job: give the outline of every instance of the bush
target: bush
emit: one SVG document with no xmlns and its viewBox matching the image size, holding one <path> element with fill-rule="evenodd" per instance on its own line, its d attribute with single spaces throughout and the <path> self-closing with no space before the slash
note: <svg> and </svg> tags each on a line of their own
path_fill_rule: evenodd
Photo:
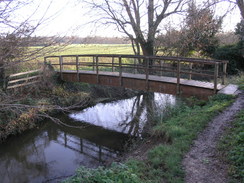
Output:
<svg viewBox="0 0 244 183">
<path fill-rule="evenodd" d="M 233 74 L 237 74 L 240 70 L 244 70 L 244 65 L 243 58 L 241 50 L 243 49 L 241 43 L 238 43 L 238 44 L 223 46 L 216 49 L 214 56 L 215 59 L 226 60 L 230 61 L 229 62 L 227 69 L 227 73 L 233 75 Z"/>
</svg>

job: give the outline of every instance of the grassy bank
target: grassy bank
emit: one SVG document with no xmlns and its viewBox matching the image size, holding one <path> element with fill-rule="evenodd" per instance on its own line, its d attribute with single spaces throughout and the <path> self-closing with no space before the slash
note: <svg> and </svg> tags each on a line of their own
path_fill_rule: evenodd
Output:
<svg viewBox="0 0 244 183">
<path fill-rule="evenodd" d="M 155 125 L 151 133 L 151 139 L 160 139 L 161 143 L 148 151 L 146 160 L 140 160 L 132 158 L 121 164 L 114 164 L 109 168 L 88 169 L 83 167 L 77 170 L 76 175 L 65 181 L 66 183 L 75 182 L 101 183 L 114 182 L 135 182 L 133 183 L 149 182 L 153 183 L 160 182 L 170 182 L 174 183 L 183 182 L 184 174 L 181 166 L 181 162 L 184 154 L 189 150 L 190 146 L 197 135 L 207 124 L 212 118 L 232 103 L 233 96 L 217 95 L 210 99 L 207 103 L 197 102 L 193 102 L 196 104 L 190 107 L 184 103 L 174 108 L 167 110 L 167 115 Z"/>
<path fill-rule="evenodd" d="M 223 137 L 221 142 L 220 145 L 220 150 L 222 153 L 222 157 L 224 157 L 224 159 L 229 165 L 229 174 L 231 177 L 231 181 L 229 182 L 235 183 L 244 182 L 244 110 L 241 110 L 234 121 L 232 122 L 233 126 L 229 129 L 227 130 L 227 134 Z"/>
<path fill-rule="evenodd" d="M 60 122 L 53 119 L 52 115 L 59 112 L 68 112 L 77 108 L 81 109 L 95 104 L 102 101 L 114 100 L 120 98 L 125 98 L 133 96 L 137 93 L 135 92 L 119 88 L 91 85 L 83 83 L 79 83 L 57 82 L 56 76 L 53 78 L 47 78 L 42 82 L 34 87 L 34 86 L 15 90 L 6 92 L 0 92 L 0 143 L 6 140 L 8 136 L 19 134 L 23 132 L 36 126 L 37 122 L 45 118 L 49 118 L 54 120 L 54 122 Z"/>
</svg>

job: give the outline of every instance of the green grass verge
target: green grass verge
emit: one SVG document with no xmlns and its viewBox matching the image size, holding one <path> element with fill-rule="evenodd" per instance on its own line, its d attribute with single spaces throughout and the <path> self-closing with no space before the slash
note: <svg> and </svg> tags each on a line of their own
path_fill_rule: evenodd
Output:
<svg viewBox="0 0 244 183">
<path fill-rule="evenodd" d="M 91 170 L 83 167 L 78 170 L 76 175 L 65 181 L 66 183 L 75 182 L 82 182 L 97 183 L 109 182 L 113 183 L 118 182 L 132 182 L 139 183 L 143 182 L 148 183 L 167 182 L 178 183 L 183 182 L 184 174 L 181 163 L 184 154 L 189 150 L 190 146 L 197 135 L 208 123 L 214 116 L 230 105 L 233 101 L 233 97 L 224 95 L 216 95 L 209 100 L 204 106 L 198 106 L 188 107 L 187 105 L 183 104 L 168 111 L 167 119 L 164 119 L 158 122 L 154 128 L 152 134 L 158 135 L 166 137 L 167 141 L 155 147 L 148 152 L 148 157 L 146 161 L 142 161 L 131 159 L 123 164 L 115 165 L 107 169 L 101 168 Z"/>
<path fill-rule="evenodd" d="M 238 85 L 240 90 L 244 90 L 244 72 L 241 72 L 236 75 L 230 76 L 232 77 L 227 78 L 227 82 L 229 85 L 229 83 Z"/>
<path fill-rule="evenodd" d="M 233 180 L 229 181 L 235 183 L 244 182 L 244 110 L 241 110 L 239 114 L 237 115 L 236 119 L 233 123 L 233 127 L 228 130 L 227 135 L 223 137 L 221 142 L 220 145 L 220 151 L 223 152 L 223 157 L 225 157 L 225 160 L 230 164 L 229 169 L 229 173 L 232 179 Z"/>
</svg>

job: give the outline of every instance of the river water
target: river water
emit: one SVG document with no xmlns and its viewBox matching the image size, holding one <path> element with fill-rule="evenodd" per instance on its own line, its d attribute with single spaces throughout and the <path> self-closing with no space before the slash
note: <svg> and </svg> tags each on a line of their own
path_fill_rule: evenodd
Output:
<svg viewBox="0 0 244 183">
<path fill-rule="evenodd" d="M 107 103 L 100 103 L 92 107 L 80 111 L 65 115 L 61 115 L 57 117 L 69 126 L 61 126 L 51 121 L 42 122 L 38 128 L 27 132 L 20 135 L 9 138 L 5 143 L 0 145 L 0 182 L 6 183 L 43 182 L 56 182 L 74 174 L 76 169 L 80 166 L 92 168 L 98 167 L 107 161 L 112 160 L 122 154 L 124 150 L 124 145 L 128 143 L 129 139 L 134 138 L 143 138 L 143 135 L 147 130 L 150 119 L 151 120 L 169 106 L 175 105 L 177 99 L 173 96 L 164 94 L 155 93 L 140 95 L 129 99 L 125 99 Z"/>
</svg>

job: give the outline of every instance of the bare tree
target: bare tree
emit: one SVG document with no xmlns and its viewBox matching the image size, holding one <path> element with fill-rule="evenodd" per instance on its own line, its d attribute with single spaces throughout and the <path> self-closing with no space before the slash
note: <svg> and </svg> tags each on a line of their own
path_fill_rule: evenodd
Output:
<svg viewBox="0 0 244 183">
<path fill-rule="evenodd" d="M 238 6 L 241 13 L 242 19 L 244 19 L 244 0 L 236 0 L 236 2 Z"/>
<path fill-rule="evenodd" d="M 159 31 L 160 25 L 164 19 L 174 14 L 181 13 L 184 11 L 184 7 L 190 0 L 120 0 L 116 1 L 112 0 L 104 0 L 98 1 L 93 0 L 89 1 L 85 0 L 79 0 L 89 5 L 92 9 L 96 11 L 96 15 L 99 15 L 95 21 L 106 25 L 111 24 L 116 25 L 120 32 L 124 33 L 128 36 L 132 43 L 134 51 L 137 55 L 141 54 L 141 49 L 143 55 L 155 55 L 154 45 L 155 47 L 155 39 L 156 35 Z"/>
</svg>

